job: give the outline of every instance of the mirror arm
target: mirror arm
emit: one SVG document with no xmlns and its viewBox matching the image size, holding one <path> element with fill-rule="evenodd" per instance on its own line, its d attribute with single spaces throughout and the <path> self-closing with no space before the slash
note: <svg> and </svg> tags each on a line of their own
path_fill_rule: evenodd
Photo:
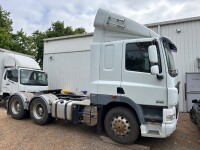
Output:
<svg viewBox="0 0 200 150">
<path fill-rule="evenodd" d="M 164 76 L 160 74 L 158 74 L 157 77 L 158 80 L 160 80 L 164 79 Z"/>
</svg>

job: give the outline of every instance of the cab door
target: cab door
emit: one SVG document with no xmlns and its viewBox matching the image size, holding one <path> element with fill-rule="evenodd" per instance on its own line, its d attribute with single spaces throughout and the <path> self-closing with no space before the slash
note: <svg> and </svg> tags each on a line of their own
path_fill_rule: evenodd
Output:
<svg viewBox="0 0 200 150">
<path fill-rule="evenodd" d="M 122 79 L 121 86 L 124 91 L 125 94 L 123 96 L 127 97 L 132 100 L 137 104 L 145 105 L 149 105 L 166 106 L 167 104 L 167 86 L 166 88 L 167 80 L 165 70 L 165 65 L 163 60 L 163 54 L 159 45 L 154 39 L 145 39 L 141 40 L 131 40 L 124 42 L 123 47 L 122 73 Z M 159 66 L 159 76 L 151 74 L 151 67 L 152 65 L 149 60 L 148 50 L 148 46 L 156 44 L 158 55 L 158 59 L 159 61 L 157 65 Z"/>
<path fill-rule="evenodd" d="M 17 69 L 13 68 L 14 69 L 7 69 L 4 75 L 4 77 L 2 81 L 2 90 L 3 92 L 7 92 L 12 94 L 19 91 L 19 85 L 18 87 L 19 83 L 18 85 L 19 80 L 18 77 L 19 77 L 19 73 Z"/>
</svg>

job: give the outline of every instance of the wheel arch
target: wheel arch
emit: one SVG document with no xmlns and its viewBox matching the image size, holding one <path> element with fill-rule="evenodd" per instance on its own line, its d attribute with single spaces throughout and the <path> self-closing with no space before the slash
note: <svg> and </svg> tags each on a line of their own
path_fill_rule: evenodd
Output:
<svg viewBox="0 0 200 150">
<path fill-rule="evenodd" d="M 35 96 L 31 99 L 29 105 L 28 109 L 30 110 L 30 107 L 33 101 L 37 99 L 40 99 L 45 102 L 45 103 L 47 107 L 48 113 L 51 113 L 51 107 L 52 101 L 59 99 L 54 95 L 52 94 L 42 94 L 44 95 Z"/>
<path fill-rule="evenodd" d="M 27 110 L 28 106 L 28 100 L 25 95 L 22 94 L 24 93 L 15 93 L 11 95 L 8 100 L 8 106 L 7 113 L 9 114 L 10 109 L 9 111 L 10 106 L 9 108 L 10 104 L 10 100 L 15 96 L 19 97 L 22 101 L 24 109 L 25 110 Z"/>
<path fill-rule="evenodd" d="M 11 95 L 8 101 L 7 115 L 8 114 L 12 116 L 12 118 L 19 120 L 24 118 L 28 116 L 28 110 L 24 108 L 28 105 L 28 103 L 27 99 L 25 99 L 22 93 L 13 93 L 15 94 Z M 17 112 L 17 113 L 12 110 L 15 110 L 11 108 L 13 103 L 12 103 L 13 101 L 18 102 L 21 108 L 22 106 L 22 109 L 19 109 Z M 14 100 L 13 97 L 16 97 Z"/>
<path fill-rule="evenodd" d="M 45 103 L 47 107 L 48 113 L 52 112 L 51 111 L 49 105 L 51 104 L 47 102 L 49 101 L 44 98 L 45 97 L 39 96 L 34 96 L 30 101 L 28 108 L 29 111 L 31 106 L 31 105 L 36 99 L 40 99 L 45 102 Z"/>
<path fill-rule="evenodd" d="M 107 135 L 113 140 L 119 143 L 125 144 L 129 144 L 134 142 L 137 140 L 141 133 L 140 127 L 140 123 L 137 115 L 135 111 L 129 104 L 125 103 L 118 103 L 113 104 L 110 104 L 111 108 L 108 111 L 104 119 L 104 128 Z"/>
<path fill-rule="evenodd" d="M 8 96 L 12 96 L 11 95 L 10 93 L 3 93 L 3 99 Z"/>
<path fill-rule="evenodd" d="M 103 106 L 103 111 L 101 112 L 103 112 L 102 116 L 103 114 L 102 119 L 104 120 L 106 115 L 109 111 L 110 110 L 113 108 L 118 107 L 122 107 L 130 109 L 135 115 L 137 118 L 139 123 L 142 124 L 144 123 L 144 120 L 142 108 L 140 106 L 136 106 L 138 105 L 133 103 L 134 104 L 132 104 L 125 102 L 112 102 L 108 103 L 109 104 Z"/>
</svg>

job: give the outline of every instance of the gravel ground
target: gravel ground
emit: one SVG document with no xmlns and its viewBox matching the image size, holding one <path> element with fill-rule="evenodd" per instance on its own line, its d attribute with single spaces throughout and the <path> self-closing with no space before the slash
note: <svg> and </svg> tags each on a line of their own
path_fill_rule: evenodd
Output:
<svg viewBox="0 0 200 150">
<path fill-rule="evenodd" d="M 0 150 L 36 150 L 52 150 L 77 149 L 75 150 L 82 149 L 92 150 L 97 149 L 109 150 L 113 149 L 116 150 L 123 149 L 125 150 L 126 148 L 121 147 L 105 142 L 100 139 L 100 135 L 96 134 L 96 129 L 94 128 L 83 126 L 75 126 L 70 123 L 68 123 L 61 121 L 56 121 L 50 124 L 43 126 L 36 125 L 29 119 L 19 120 L 15 120 L 8 116 L 4 108 L 0 107 Z M 178 127 L 174 134 L 169 137 L 165 139 L 147 138 L 139 138 L 137 144 L 148 146 L 152 149 L 159 150 L 157 149 L 167 150 L 169 149 L 173 150 L 178 149 L 182 150 L 187 149 L 199 149 L 200 141 L 200 133 L 196 125 L 193 124 L 189 119 L 189 115 L 186 113 L 181 113 L 179 117 Z"/>
</svg>

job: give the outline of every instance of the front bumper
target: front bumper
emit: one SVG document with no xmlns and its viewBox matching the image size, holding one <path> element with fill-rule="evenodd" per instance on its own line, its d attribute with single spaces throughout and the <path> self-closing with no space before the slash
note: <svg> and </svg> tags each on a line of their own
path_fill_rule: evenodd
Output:
<svg viewBox="0 0 200 150">
<path fill-rule="evenodd" d="M 149 137 L 164 138 L 169 136 L 175 131 L 177 123 L 177 120 L 174 121 L 174 122 L 170 124 L 166 124 L 162 123 L 161 125 L 157 124 L 158 125 L 146 124 L 142 124 L 140 127 L 141 131 L 141 135 L 144 137 Z"/>
<path fill-rule="evenodd" d="M 163 109 L 163 123 L 150 123 L 142 124 L 140 127 L 141 131 L 141 135 L 144 137 L 149 137 L 164 138 L 169 136 L 175 131 L 177 124 L 178 120 L 178 116 L 175 114 L 177 113 L 175 107 L 171 107 L 173 108 Z M 170 121 L 167 121 L 166 119 L 168 115 L 172 115 L 173 113 L 176 116 L 174 120 Z"/>
</svg>

